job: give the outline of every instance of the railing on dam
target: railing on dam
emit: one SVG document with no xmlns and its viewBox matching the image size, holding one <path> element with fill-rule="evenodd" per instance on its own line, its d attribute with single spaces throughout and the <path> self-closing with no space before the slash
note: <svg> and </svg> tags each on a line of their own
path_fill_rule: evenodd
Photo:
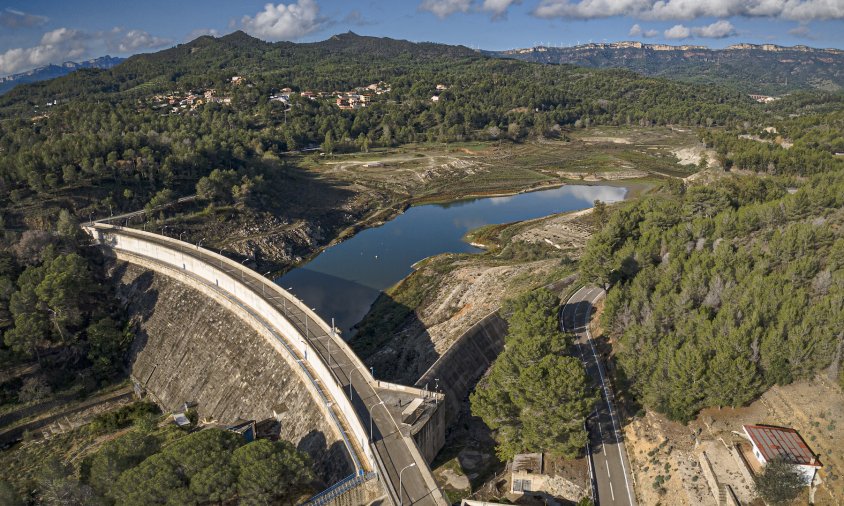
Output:
<svg viewBox="0 0 844 506">
<path fill-rule="evenodd" d="M 307 388 L 332 420 L 355 463 L 356 475 L 379 470 L 394 502 L 410 503 L 445 504 L 444 496 L 437 487 L 429 468 L 410 438 L 388 437 L 398 425 L 385 410 L 370 410 L 379 399 L 376 389 L 380 386 L 350 347 L 318 316 L 294 296 L 270 280 L 224 256 L 172 238 L 134 229 L 96 223 L 84 227 L 100 244 L 130 255 L 152 260 L 155 265 L 163 264 L 180 275 L 201 283 L 205 289 L 221 295 L 242 312 L 246 311 L 273 336 L 284 351 L 282 355 L 291 367 L 299 372 Z M 370 441 L 369 426 L 362 421 L 374 419 L 382 438 L 377 441 Z M 396 483 L 398 468 L 411 461 L 417 466 L 404 474 L 404 484 Z M 357 396 L 357 406 L 351 391 L 353 386 Z M 335 411 L 343 418 L 342 422 L 334 415 Z"/>
<path fill-rule="evenodd" d="M 328 504 L 340 496 L 376 477 L 375 473 L 368 473 L 364 474 L 354 474 L 336 483 L 327 489 L 313 496 L 304 502 L 302 506 L 322 506 Z"/>
</svg>

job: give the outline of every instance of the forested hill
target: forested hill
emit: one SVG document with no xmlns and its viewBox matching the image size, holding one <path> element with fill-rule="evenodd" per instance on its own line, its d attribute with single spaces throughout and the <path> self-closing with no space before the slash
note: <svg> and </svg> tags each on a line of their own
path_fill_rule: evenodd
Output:
<svg viewBox="0 0 844 506">
<path fill-rule="evenodd" d="M 586 248 L 580 267 L 585 279 L 610 286 L 602 320 L 614 347 L 624 391 L 631 391 L 644 406 L 686 422 L 705 406 L 744 406 L 773 385 L 809 378 L 822 371 L 844 384 L 844 170 L 844 157 L 835 154 L 844 144 L 844 94 L 825 97 L 789 97 L 778 103 L 771 116 L 753 128 L 754 133 L 731 129 L 704 137 L 723 166 L 753 171 L 757 174 L 722 178 L 710 184 L 675 185 L 672 190 L 620 206 Z M 769 132 L 778 140 L 759 137 L 755 132 Z M 784 146 L 776 141 L 789 138 Z"/>
<path fill-rule="evenodd" d="M 485 53 L 495 56 L 549 64 L 570 64 L 598 68 L 624 68 L 649 76 L 677 79 L 695 83 L 728 85 L 749 94 L 778 95 L 801 89 L 815 89 L 834 91 L 844 88 L 844 50 L 811 48 L 803 46 L 786 47 L 770 45 L 737 44 L 722 50 L 712 49 L 701 46 L 672 46 L 631 42 L 586 44 L 572 47 L 537 47 Z"/>
<path fill-rule="evenodd" d="M 41 209 L 48 205 L 66 207 L 80 218 L 92 213 L 137 209 L 150 202 L 195 192 L 196 183 L 216 169 L 231 170 L 225 194 L 231 196 L 229 179 L 250 181 L 248 195 L 239 204 L 261 206 L 261 177 L 270 178 L 274 164 L 285 163 L 290 151 L 321 144 L 329 151 L 351 151 L 416 142 L 510 139 L 516 141 L 539 136 L 561 136 L 566 129 L 599 125 L 649 125 L 728 126 L 750 120 L 762 107 L 734 90 L 647 78 L 628 71 L 584 69 L 568 66 L 550 66 L 486 57 L 464 47 L 381 39 L 345 34 L 312 44 L 267 43 L 238 32 L 221 38 L 205 37 L 156 53 L 136 56 L 109 70 L 82 70 L 58 79 L 19 87 L 0 98 L 0 201 L 8 203 L 4 212 L 7 223 L 20 223 L 24 216 L 33 223 L 56 216 L 56 209 Z M 366 107 L 340 109 L 336 93 L 367 93 Z M 285 100 L 270 100 L 284 88 L 293 88 Z M 364 86 L 375 86 L 378 90 L 361 91 Z"/>
<path fill-rule="evenodd" d="M 350 32 L 333 36 L 324 41 L 314 43 L 266 42 L 248 35 L 240 30 L 222 37 L 202 36 L 188 43 L 154 53 L 135 55 L 116 67 L 104 70 L 88 69 L 57 79 L 15 89 L 0 99 L 0 107 L 45 102 L 49 100 L 86 96 L 90 97 L 120 92 L 127 96 L 135 92 L 140 96 L 147 93 L 171 91 L 175 86 L 180 88 L 221 86 L 237 73 L 255 78 L 259 74 L 298 87 L 330 90 L 344 90 L 364 82 L 383 80 L 405 73 L 410 67 L 437 60 L 443 62 L 462 59 L 477 60 L 483 58 L 476 52 L 464 47 L 363 36 Z"/>
</svg>

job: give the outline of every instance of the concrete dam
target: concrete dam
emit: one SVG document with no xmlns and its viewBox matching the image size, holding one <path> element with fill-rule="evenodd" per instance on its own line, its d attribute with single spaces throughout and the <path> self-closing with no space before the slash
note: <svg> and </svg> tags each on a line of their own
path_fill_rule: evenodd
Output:
<svg viewBox="0 0 844 506">
<path fill-rule="evenodd" d="M 119 284 L 119 293 L 136 316 L 132 376 L 162 407 L 175 410 L 187 402 L 194 403 L 201 418 L 229 424 L 241 419 L 274 418 L 280 422 L 280 434 L 314 457 L 318 473 L 327 484 L 337 482 L 322 495 L 314 498 L 313 504 L 368 502 L 380 496 L 395 504 L 446 505 L 447 500 L 435 481 L 428 465 L 444 443 L 446 396 L 426 389 L 377 381 L 350 348 L 319 316 L 278 285 L 232 260 L 199 247 L 156 234 L 96 222 L 83 227 L 115 262 L 111 272 Z"/>
</svg>

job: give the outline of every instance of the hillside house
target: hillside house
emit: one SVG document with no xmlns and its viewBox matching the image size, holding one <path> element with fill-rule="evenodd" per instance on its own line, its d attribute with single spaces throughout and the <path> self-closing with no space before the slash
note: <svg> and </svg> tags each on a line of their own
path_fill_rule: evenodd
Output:
<svg viewBox="0 0 844 506">
<path fill-rule="evenodd" d="M 763 425 L 744 425 L 743 428 L 748 440 L 752 443 L 753 455 L 763 467 L 768 462 L 777 458 L 781 458 L 797 467 L 803 475 L 806 485 L 811 484 L 818 469 L 822 467 L 819 460 L 795 429 Z"/>
</svg>

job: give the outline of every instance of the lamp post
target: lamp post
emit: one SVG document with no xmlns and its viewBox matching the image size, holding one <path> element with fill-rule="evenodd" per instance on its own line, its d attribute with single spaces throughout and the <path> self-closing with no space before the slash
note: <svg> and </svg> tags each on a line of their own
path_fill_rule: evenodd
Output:
<svg viewBox="0 0 844 506">
<path fill-rule="evenodd" d="M 400 470 L 400 477 L 399 490 L 398 490 L 400 498 L 400 506 L 404 505 L 403 504 L 402 483 L 402 473 L 407 469 L 411 467 L 416 467 L 416 462 L 409 464 Z"/>
<path fill-rule="evenodd" d="M 378 406 L 379 405 L 384 405 L 384 401 L 380 401 L 379 403 L 373 405 L 368 409 L 370 421 L 370 428 L 369 439 L 371 443 L 373 439 L 373 427 L 372 414 L 374 410 L 374 408 Z"/>
<path fill-rule="evenodd" d="M 247 256 L 241 263 L 240 261 L 241 265 L 244 265 L 247 260 L 249 260 L 249 258 Z M 241 275 L 241 282 L 243 282 L 243 269 L 242 268 L 240 273 Z"/>
</svg>

